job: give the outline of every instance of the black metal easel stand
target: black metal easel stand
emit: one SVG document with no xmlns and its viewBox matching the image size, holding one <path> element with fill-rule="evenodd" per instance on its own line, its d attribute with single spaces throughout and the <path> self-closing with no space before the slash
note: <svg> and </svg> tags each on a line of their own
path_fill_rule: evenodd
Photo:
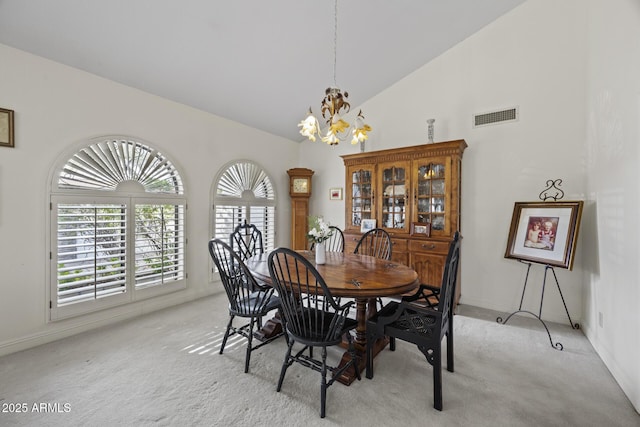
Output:
<svg viewBox="0 0 640 427">
<path fill-rule="evenodd" d="M 579 329 L 580 327 L 578 323 L 573 323 L 569 314 L 557 277 L 554 268 L 549 265 L 545 265 L 545 269 L 541 297 L 538 315 L 530 311 L 526 310 L 522 310 L 522 306 L 526 289 L 529 273 L 532 263 L 520 261 L 528 265 L 520 303 L 518 310 L 512 313 L 503 321 L 502 317 L 497 317 L 496 321 L 502 324 L 506 324 L 513 315 L 519 313 L 526 313 L 531 315 L 538 319 L 541 322 L 545 329 L 549 338 L 552 348 L 562 351 L 564 346 L 558 342 L 554 343 L 549 330 L 547 326 L 541 317 L 547 275 L 548 269 L 552 272 L 559 292 L 568 318 L 570 324 L 573 329 Z"/>
</svg>

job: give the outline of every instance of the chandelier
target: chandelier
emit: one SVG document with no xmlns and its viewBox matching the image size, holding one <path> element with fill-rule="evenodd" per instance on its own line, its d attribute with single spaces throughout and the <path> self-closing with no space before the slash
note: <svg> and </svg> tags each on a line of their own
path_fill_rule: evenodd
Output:
<svg viewBox="0 0 640 427">
<path fill-rule="evenodd" d="M 342 92 L 336 85 L 336 73 L 337 29 L 337 0 L 335 0 L 334 15 L 334 53 L 333 76 L 334 85 L 325 90 L 325 95 L 321 103 L 321 113 L 326 122 L 327 126 L 326 131 L 321 131 L 318 119 L 314 116 L 310 107 L 306 118 L 299 123 L 300 133 L 312 141 L 316 141 L 316 135 L 324 142 L 330 145 L 335 145 L 346 140 L 349 134 L 348 129 L 350 125 L 342 119 L 341 114 L 347 114 L 350 110 L 350 105 L 347 101 L 348 95 L 346 91 Z M 361 109 L 353 123 L 351 144 L 363 143 L 368 137 L 367 133 L 372 130 L 369 125 L 364 123 L 364 118 Z"/>
</svg>

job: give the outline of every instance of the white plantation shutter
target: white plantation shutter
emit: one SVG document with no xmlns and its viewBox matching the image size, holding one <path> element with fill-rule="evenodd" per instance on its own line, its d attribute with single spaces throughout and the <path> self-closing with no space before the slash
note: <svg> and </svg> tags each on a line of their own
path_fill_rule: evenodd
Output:
<svg viewBox="0 0 640 427">
<path fill-rule="evenodd" d="M 136 205 L 135 238 L 135 287 L 141 287 L 162 284 L 182 279 L 184 278 L 184 247 L 183 243 L 184 229 L 184 205 L 159 205 L 146 204 Z"/>
<path fill-rule="evenodd" d="M 215 193 L 220 196 L 229 196 L 239 198 L 243 197 L 245 191 L 250 192 L 254 197 L 259 199 L 274 200 L 275 196 L 271 181 L 262 168 L 252 162 L 246 161 L 235 163 L 228 167 L 219 178 Z"/>
<path fill-rule="evenodd" d="M 275 193 L 271 180 L 261 167 L 250 161 L 237 161 L 225 167 L 219 177 L 215 186 L 214 205 L 214 236 L 228 242 L 230 234 L 236 226 L 245 222 L 255 225 L 262 233 L 265 250 L 273 249 L 275 245 Z"/>
<path fill-rule="evenodd" d="M 181 177 L 171 162 L 162 154 L 147 144 L 123 138 L 101 138 L 74 153 L 55 173 L 51 200 L 51 248 L 50 304 L 52 320 L 68 317 L 181 289 L 186 288 L 185 253 L 186 240 L 185 223 L 186 201 Z"/>
<path fill-rule="evenodd" d="M 244 214 L 245 210 L 243 207 L 235 205 L 225 205 L 215 204 L 215 230 L 214 237 L 227 241 L 229 240 L 229 236 L 233 231 L 236 225 L 243 223 L 245 215 Z"/>
<path fill-rule="evenodd" d="M 115 191 L 122 182 L 137 182 L 143 186 L 146 193 L 164 193 L 183 194 L 182 180 L 170 161 L 159 152 L 148 146 L 139 142 L 120 139 L 105 139 L 80 150 L 67 161 L 60 173 L 57 188 L 62 189 L 90 189 L 106 191 Z"/>
<path fill-rule="evenodd" d="M 57 208 L 58 225 L 57 264 L 57 304 L 60 306 L 81 301 L 93 300 L 126 291 L 126 206 L 115 204 L 92 205 L 82 204 L 59 204 Z"/>
<path fill-rule="evenodd" d="M 275 246 L 275 207 L 271 206 L 249 206 L 249 223 L 255 224 L 258 229 L 262 231 L 265 250 L 273 249 Z"/>
</svg>

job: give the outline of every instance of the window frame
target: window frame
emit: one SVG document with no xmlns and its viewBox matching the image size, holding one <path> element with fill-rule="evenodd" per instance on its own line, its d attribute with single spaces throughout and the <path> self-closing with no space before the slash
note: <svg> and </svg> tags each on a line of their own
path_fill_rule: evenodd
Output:
<svg viewBox="0 0 640 427">
<path fill-rule="evenodd" d="M 227 242 L 229 241 L 229 235 L 239 223 L 234 220 L 230 230 L 228 226 L 223 228 L 219 226 L 217 207 L 227 207 L 244 210 L 242 216 L 246 219 L 252 218 L 252 208 L 257 208 L 271 210 L 272 218 L 260 224 L 255 224 L 262 233 L 264 249 L 267 251 L 275 248 L 275 244 L 277 237 L 277 190 L 273 179 L 266 169 L 258 163 L 251 160 L 243 159 L 236 159 L 227 163 L 220 168 L 212 184 L 211 191 L 212 207 L 210 225 L 211 223 L 211 230 L 210 235 L 214 238 L 220 238 Z M 264 177 L 268 186 L 267 193 L 272 195 L 271 198 L 265 197 L 256 197 L 255 193 L 251 192 L 249 188 L 244 188 L 240 197 L 227 195 L 219 195 L 218 191 L 221 181 L 227 172 L 235 166 L 240 164 L 245 164 L 250 165 L 261 173 Z M 214 280 L 218 279 L 213 262 L 210 259 L 210 265 L 211 279 Z M 265 227 L 270 227 L 274 230 L 270 233 L 265 233 Z"/>
<path fill-rule="evenodd" d="M 46 246 L 47 250 L 46 258 L 48 263 L 46 285 L 47 321 L 52 322 L 123 305 L 186 289 L 187 285 L 187 198 L 182 174 L 173 161 L 164 154 L 159 152 L 153 145 L 140 139 L 127 136 L 106 136 L 84 141 L 77 144 L 59 157 L 49 177 L 47 236 Z M 122 204 L 126 206 L 126 232 L 125 285 L 123 293 L 95 299 L 90 299 L 64 305 L 58 305 L 58 205 L 67 203 L 80 204 Z M 138 190 L 125 186 L 123 190 L 80 189 L 58 188 L 60 174 L 69 161 L 79 152 L 103 141 L 113 141 L 140 144 L 150 155 L 162 158 L 169 164 L 179 180 L 179 193 L 146 192 L 142 187 Z M 181 266 L 182 275 L 178 280 L 154 285 L 136 286 L 136 261 L 135 218 L 136 206 L 149 204 L 158 205 L 182 205 L 182 213 L 179 246 L 182 255 Z"/>
</svg>

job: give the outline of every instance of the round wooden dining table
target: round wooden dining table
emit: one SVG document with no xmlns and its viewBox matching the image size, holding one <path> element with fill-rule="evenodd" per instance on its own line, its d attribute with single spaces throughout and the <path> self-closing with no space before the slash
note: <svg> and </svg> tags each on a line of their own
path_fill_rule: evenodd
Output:
<svg viewBox="0 0 640 427">
<path fill-rule="evenodd" d="M 315 265 L 315 255 L 314 251 L 300 250 L 298 252 L 313 264 L 325 281 L 333 296 L 354 298 L 356 303 L 356 315 L 357 325 L 354 343 L 357 351 L 361 357 L 359 365 L 364 369 L 364 355 L 366 351 L 366 320 L 376 312 L 376 298 L 398 295 L 408 292 L 418 287 L 419 283 L 416 271 L 402 264 L 365 255 L 337 252 L 326 252 L 326 264 Z M 245 263 L 257 280 L 270 284 L 272 283 L 268 267 L 268 252 L 248 258 Z M 355 372 L 347 371 L 339 381 L 348 385 L 355 379 Z M 374 348 L 374 357 L 384 346 L 386 342 Z M 345 353 L 343 361 L 351 356 Z"/>
</svg>

